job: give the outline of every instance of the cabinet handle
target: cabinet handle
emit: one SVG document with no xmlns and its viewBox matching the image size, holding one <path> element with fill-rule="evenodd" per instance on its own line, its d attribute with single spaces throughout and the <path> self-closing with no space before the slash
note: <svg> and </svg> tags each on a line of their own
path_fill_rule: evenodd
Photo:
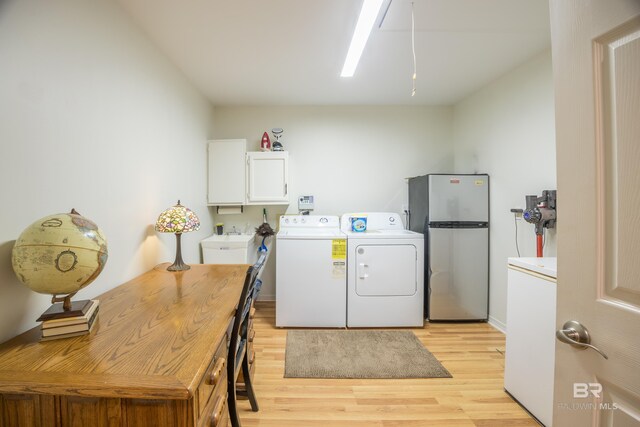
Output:
<svg viewBox="0 0 640 427">
<path fill-rule="evenodd" d="M 216 385 L 220 379 L 223 373 L 225 366 L 226 362 L 225 358 L 219 358 L 216 362 L 212 371 L 209 378 L 209 385 Z"/>
<path fill-rule="evenodd" d="M 288 192 L 288 185 L 289 184 L 285 183 L 284 188 L 284 195 L 286 196 Z"/>
<path fill-rule="evenodd" d="M 368 265 L 363 263 L 360 263 L 359 266 L 359 272 L 358 277 L 363 280 L 369 277 L 369 276 L 366 272 L 365 274 L 365 269 L 368 269 Z"/>
<path fill-rule="evenodd" d="M 211 415 L 210 422 L 211 427 L 217 427 L 223 415 L 225 407 L 226 399 L 224 399 L 220 396 L 218 396 Z"/>
</svg>

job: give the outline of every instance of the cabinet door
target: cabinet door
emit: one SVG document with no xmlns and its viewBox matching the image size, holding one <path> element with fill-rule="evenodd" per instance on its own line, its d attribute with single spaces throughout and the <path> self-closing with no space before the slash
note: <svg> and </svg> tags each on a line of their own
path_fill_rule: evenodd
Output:
<svg viewBox="0 0 640 427">
<path fill-rule="evenodd" d="M 217 140 L 209 141 L 208 146 L 208 205 L 241 205 L 245 204 L 245 166 L 246 140 L 242 139 L 233 139 L 231 140 Z"/>
<path fill-rule="evenodd" d="M 116 398 L 79 397 L 73 396 L 60 396 L 59 400 L 60 418 L 62 426 L 69 427 L 83 427 L 87 426 L 104 427 L 111 427 L 124 425 L 122 419 L 122 415 L 121 400 Z"/>
<path fill-rule="evenodd" d="M 289 204 L 288 185 L 288 152 L 247 152 L 247 200 L 248 204 Z"/>
<path fill-rule="evenodd" d="M 169 400 L 129 399 L 125 399 L 124 421 L 123 425 L 128 426 L 144 426 L 151 425 L 157 427 L 186 427 L 195 425 L 194 402 L 193 398 L 188 401 L 182 400 Z"/>
<path fill-rule="evenodd" d="M 55 407 L 54 406 L 53 397 L 25 394 L 4 394 L 0 396 L 0 407 L 2 412 L 0 419 L 0 426 L 5 427 L 38 427 L 44 425 L 53 425 Z"/>
</svg>

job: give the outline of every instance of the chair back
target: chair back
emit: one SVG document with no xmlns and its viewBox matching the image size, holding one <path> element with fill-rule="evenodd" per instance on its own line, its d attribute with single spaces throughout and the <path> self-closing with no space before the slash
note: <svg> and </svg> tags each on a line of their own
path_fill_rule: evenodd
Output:
<svg viewBox="0 0 640 427">
<path fill-rule="evenodd" d="M 242 326 L 247 324 L 248 319 L 248 315 L 253 301 L 257 295 L 260 288 L 256 286 L 258 277 L 266 261 L 267 253 L 262 253 L 256 263 L 248 268 L 245 278 L 244 284 L 234 318 L 231 333 L 229 350 L 242 345 L 242 339 L 246 340 L 246 328 L 243 332 Z M 236 348 L 236 355 L 238 352 Z"/>
<path fill-rule="evenodd" d="M 262 252 L 257 262 L 248 268 L 239 301 L 236 310 L 231 331 L 228 354 L 227 370 L 228 392 L 228 404 L 232 427 L 240 427 L 240 421 L 237 415 L 236 403 L 236 380 L 241 369 L 245 365 L 243 369 L 247 369 L 246 356 L 248 338 L 249 314 L 253 301 L 257 296 L 262 282 L 258 278 L 266 262 L 267 256 L 267 252 Z M 257 411 L 257 404 L 247 370 L 244 374 L 247 387 L 247 393 L 253 409 Z"/>
</svg>

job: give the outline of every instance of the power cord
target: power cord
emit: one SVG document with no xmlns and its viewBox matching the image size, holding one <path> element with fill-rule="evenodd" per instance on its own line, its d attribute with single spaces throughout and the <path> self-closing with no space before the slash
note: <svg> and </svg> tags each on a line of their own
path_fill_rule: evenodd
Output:
<svg viewBox="0 0 640 427">
<path fill-rule="evenodd" d="M 514 216 L 515 236 L 515 243 L 518 256 L 519 257 L 521 257 L 519 249 L 518 240 L 518 224 L 517 217 L 518 213 L 516 212 L 514 212 Z"/>
</svg>

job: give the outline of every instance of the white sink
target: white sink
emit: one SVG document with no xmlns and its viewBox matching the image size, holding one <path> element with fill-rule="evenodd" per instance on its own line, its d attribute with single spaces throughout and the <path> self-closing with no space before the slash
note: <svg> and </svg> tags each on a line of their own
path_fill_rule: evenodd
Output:
<svg viewBox="0 0 640 427">
<path fill-rule="evenodd" d="M 204 263 L 209 264 L 250 264 L 254 263 L 257 257 L 258 244 L 254 239 L 254 234 L 245 234 L 233 235 L 213 235 L 201 241 Z"/>
<path fill-rule="evenodd" d="M 217 242 L 235 242 L 233 243 L 248 242 L 254 238 L 255 234 L 226 234 L 222 235 L 214 235 L 207 238 L 206 241 Z"/>
</svg>

